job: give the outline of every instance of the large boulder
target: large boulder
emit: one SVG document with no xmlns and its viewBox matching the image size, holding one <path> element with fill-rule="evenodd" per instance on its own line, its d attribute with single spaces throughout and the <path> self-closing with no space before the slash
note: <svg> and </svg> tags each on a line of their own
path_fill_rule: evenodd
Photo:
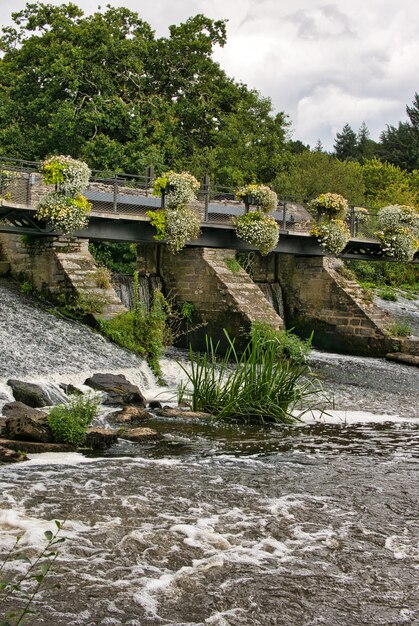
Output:
<svg viewBox="0 0 419 626">
<path fill-rule="evenodd" d="M 107 448 L 111 446 L 117 442 L 118 435 L 118 431 L 110 429 L 102 428 L 89 428 L 87 431 L 87 435 L 83 447 L 91 448 L 96 449 L 103 449 Z"/>
<path fill-rule="evenodd" d="M 122 410 L 113 413 L 107 416 L 108 420 L 115 424 L 128 425 L 135 425 L 140 423 L 152 417 L 152 416 L 147 410 L 142 407 L 130 405 L 124 406 Z"/>
<path fill-rule="evenodd" d="M 84 384 L 96 390 L 106 392 L 107 396 L 104 402 L 107 405 L 121 405 L 134 404 L 142 407 L 146 407 L 146 401 L 142 393 L 139 388 L 128 381 L 124 375 L 96 373 L 91 377 L 86 380 Z"/>
<path fill-rule="evenodd" d="M 14 440 L 42 442 L 48 442 L 52 441 L 52 435 L 47 423 L 47 414 L 41 411 L 32 408 L 20 402 L 12 402 L 3 406 L 3 414 L 6 418 L 2 430 L 2 435 L 7 438 Z"/>
<path fill-rule="evenodd" d="M 34 408 L 47 406 L 51 404 L 50 398 L 46 390 L 42 386 L 35 383 L 31 383 L 14 379 L 10 379 L 6 382 L 12 389 L 15 400 L 24 403 L 24 404 Z"/>
</svg>

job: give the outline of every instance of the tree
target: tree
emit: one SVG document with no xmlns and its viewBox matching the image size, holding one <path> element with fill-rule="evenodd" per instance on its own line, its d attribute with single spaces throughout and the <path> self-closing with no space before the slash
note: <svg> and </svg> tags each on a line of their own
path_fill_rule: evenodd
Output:
<svg viewBox="0 0 419 626">
<path fill-rule="evenodd" d="M 419 131 L 419 94 L 415 93 L 412 107 L 406 106 L 406 111 L 408 115 L 411 124 L 415 129 Z"/>
<path fill-rule="evenodd" d="M 378 147 L 376 142 L 371 139 L 369 130 L 365 122 L 362 122 L 357 134 L 357 160 L 362 163 L 364 160 L 373 158 L 375 156 Z"/>
<path fill-rule="evenodd" d="M 350 161 L 343 162 L 323 152 L 310 152 L 306 151 L 295 156 L 294 163 L 289 172 L 283 172 L 275 179 L 275 189 L 279 195 L 298 196 L 307 199 L 311 199 L 322 193 L 329 192 L 338 193 L 347 198 L 352 204 L 361 204 L 365 201 L 362 168 L 359 163 Z"/>
<path fill-rule="evenodd" d="M 410 171 L 419 168 L 419 132 L 411 125 L 407 122 L 399 122 L 398 127 L 387 125 L 386 130 L 381 133 L 378 153 L 382 161 L 386 161 L 406 170 Z"/>
<path fill-rule="evenodd" d="M 412 175 L 392 163 L 382 162 L 376 158 L 365 161 L 362 170 L 362 176 L 365 188 L 366 203 L 370 206 L 382 207 L 388 204 L 401 204 L 414 205 L 418 203 L 419 197 L 415 188 L 415 183 Z"/>
<path fill-rule="evenodd" d="M 230 78 L 212 58 L 214 47 L 225 45 L 226 25 L 224 20 L 213 20 L 202 15 L 192 17 L 182 24 L 170 26 L 168 37 L 156 38 L 150 26 L 135 13 L 124 8 L 108 8 L 87 17 L 75 4 L 52 5 L 36 3 L 13 15 L 15 26 L 4 28 L 0 48 L 4 54 L 0 62 L 0 146 L 3 153 L 11 156 L 37 160 L 55 152 L 85 159 L 93 168 L 138 173 L 151 163 L 159 173 L 164 169 L 190 169 L 198 178 L 207 171 L 225 184 L 235 183 L 238 179 L 268 182 L 289 163 L 289 151 L 286 145 L 287 119 L 284 113 L 274 114 L 270 100 Z"/>
<path fill-rule="evenodd" d="M 337 158 L 344 161 L 347 160 L 355 160 L 357 157 L 357 137 L 355 133 L 348 123 L 343 128 L 341 133 L 337 133 L 334 145 L 335 153 Z"/>
</svg>

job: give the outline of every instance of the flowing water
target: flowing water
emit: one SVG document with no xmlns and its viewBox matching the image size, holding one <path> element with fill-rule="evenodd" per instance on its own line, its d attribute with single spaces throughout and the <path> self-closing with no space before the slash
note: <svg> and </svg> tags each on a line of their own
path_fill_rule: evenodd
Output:
<svg viewBox="0 0 419 626">
<path fill-rule="evenodd" d="M 419 370 L 380 360 L 340 356 L 315 352 L 311 360 L 328 393 L 333 394 L 335 410 L 319 419 L 309 415 L 304 423 L 282 428 L 261 428 L 214 424 L 195 419 L 153 419 L 149 424 L 163 435 L 160 441 L 140 445 L 121 440 L 104 455 L 58 454 L 35 455 L 27 463 L 0 467 L 0 551 L 10 547 L 17 532 L 22 531 L 22 547 L 32 555 L 44 544 L 43 535 L 56 519 L 65 520 L 65 539 L 45 589 L 34 602 L 35 615 L 27 622 L 34 625 L 227 626 L 361 626 L 419 624 L 419 482 Z M 80 382 L 93 371 L 120 371 L 143 388 L 150 399 L 159 392 L 148 370 L 138 358 L 104 341 L 84 327 L 54 317 L 2 284 L 0 288 L 0 394 L 11 395 L 6 378 L 11 375 L 29 380 Z M 168 381 L 167 398 L 179 377 L 179 369 L 169 357 L 162 363 Z M 11 570 L 26 567 L 13 561 Z"/>
</svg>

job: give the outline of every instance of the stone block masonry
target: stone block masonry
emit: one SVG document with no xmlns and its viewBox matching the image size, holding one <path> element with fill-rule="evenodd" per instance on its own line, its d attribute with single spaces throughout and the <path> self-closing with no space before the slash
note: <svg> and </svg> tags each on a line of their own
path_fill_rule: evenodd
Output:
<svg viewBox="0 0 419 626">
<path fill-rule="evenodd" d="M 74 240 L 58 237 L 27 238 L 16 235 L 0 235 L 0 241 L 3 258 L 9 262 L 12 276 L 21 281 L 29 281 L 37 291 L 43 292 L 53 299 L 57 299 L 61 296 L 75 295 L 91 304 L 93 317 L 108 319 L 113 317 L 126 310 L 112 287 L 105 289 L 97 287 L 95 275 L 98 269 L 92 256 L 88 250 L 88 240 Z M 93 311 L 94 307 L 101 310 Z"/>
<path fill-rule="evenodd" d="M 387 330 L 392 319 L 384 312 L 374 305 L 365 301 L 365 297 L 362 290 L 356 282 L 348 279 L 338 272 L 343 263 L 339 259 L 327 257 L 300 257 L 289 255 L 280 255 L 279 276 L 284 295 L 285 318 L 289 328 L 293 327 L 300 335 L 307 336 L 314 332 L 313 344 L 328 351 L 369 356 L 384 356 L 387 352 L 402 348 L 400 339 L 390 337 Z"/>
<path fill-rule="evenodd" d="M 246 272 L 241 268 L 233 272 L 228 265 L 228 261 L 235 258 L 234 251 L 222 249 L 196 248 L 187 248 L 177 255 L 171 254 L 166 248 L 162 247 L 160 270 L 167 291 L 173 293 L 181 304 L 187 302 L 192 303 L 202 326 L 190 334 L 188 339 L 196 349 L 205 349 L 205 334 L 225 345 L 224 327 L 235 338 L 238 346 L 242 346 L 246 343 L 252 323 L 256 322 L 268 324 L 277 329 L 283 327 L 283 322 Z"/>
</svg>

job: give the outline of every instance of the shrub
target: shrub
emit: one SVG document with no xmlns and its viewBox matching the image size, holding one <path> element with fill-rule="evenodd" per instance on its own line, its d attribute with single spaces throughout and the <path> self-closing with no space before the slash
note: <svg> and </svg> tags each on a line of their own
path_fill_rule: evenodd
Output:
<svg viewBox="0 0 419 626">
<path fill-rule="evenodd" d="M 100 320 L 99 325 L 101 332 L 112 341 L 123 347 L 139 354 L 146 359 L 156 377 L 160 379 L 161 375 L 161 369 L 159 361 L 164 352 L 167 335 L 166 321 L 167 317 L 167 306 L 165 298 L 159 290 L 155 290 L 150 311 L 148 312 L 144 304 L 136 299 L 133 310 L 125 312 L 110 320 Z M 137 281 L 133 292 L 138 295 L 138 273 L 136 277 Z"/>
<path fill-rule="evenodd" d="M 51 409 L 48 415 L 48 425 L 52 432 L 55 441 L 61 443 L 65 443 L 76 446 L 80 446 L 84 443 L 87 432 L 87 428 L 95 416 L 97 416 L 99 400 L 96 396 L 89 394 L 90 395 L 74 396 L 70 397 L 68 404 L 57 405 Z"/>
<path fill-rule="evenodd" d="M 274 218 L 267 215 L 259 211 L 254 211 L 238 217 L 233 217 L 232 221 L 236 228 L 237 237 L 258 249 L 262 255 L 266 255 L 270 252 L 275 249 L 279 239 L 279 228 Z"/>
<path fill-rule="evenodd" d="M 266 185 L 250 184 L 239 189 L 236 193 L 236 199 L 241 200 L 248 201 L 249 204 L 253 204 L 259 207 L 264 213 L 268 213 L 274 210 L 278 203 L 277 194 Z"/>
<path fill-rule="evenodd" d="M 313 226 L 310 232 L 316 237 L 320 245 L 327 250 L 330 254 L 337 255 L 344 249 L 350 237 L 350 232 L 346 224 L 341 220 L 336 219 Z"/>
<path fill-rule="evenodd" d="M 312 336 L 306 340 L 302 340 L 290 330 L 276 330 L 267 324 L 253 323 L 251 333 L 251 341 L 259 343 L 263 346 L 268 344 L 272 344 L 276 351 L 277 359 L 288 359 L 295 363 L 306 362 L 308 356 L 311 350 Z"/>
<path fill-rule="evenodd" d="M 189 392 L 185 384 L 180 385 L 178 391 L 179 400 L 187 398 L 192 404 L 192 409 L 210 413 L 217 419 L 231 421 L 285 423 L 290 423 L 312 408 L 315 400 L 317 407 L 320 387 L 314 380 L 306 378 L 309 371 L 307 365 L 301 362 L 296 364 L 288 360 L 278 360 L 277 348 L 273 342 L 251 341 L 241 355 L 236 352 L 234 343 L 225 332 L 229 347 L 226 354 L 218 361 L 217 346 L 207 337 L 207 351 L 203 354 L 194 354 L 191 348 L 189 369 L 180 364 L 186 375 L 191 388 Z M 301 411 L 297 418 L 295 414 L 297 408 Z M 301 408 L 304 401 L 305 408 Z"/>
<path fill-rule="evenodd" d="M 410 335 L 412 331 L 411 326 L 409 322 L 405 320 L 395 320 L 388 328 L 388 332 L 390 336 L 397 337 L 406 337 Z"/>
<path fill-rule="evenodd" d="M 394 291 L 394 290 L 388 287 L 385 287 L 378 291 L 378 296 L 384 300 L 389 301 L 397 301 L 397 296 Z"/>
<path fill-rule="evenodd" d="M 94 274 L 94 279 L 97 287 L 101 289 L 109 289 L 111 286 L 111 273 L 109 269 L 103 266 L 99 266 L 96 270 Z"/>
</svg>

